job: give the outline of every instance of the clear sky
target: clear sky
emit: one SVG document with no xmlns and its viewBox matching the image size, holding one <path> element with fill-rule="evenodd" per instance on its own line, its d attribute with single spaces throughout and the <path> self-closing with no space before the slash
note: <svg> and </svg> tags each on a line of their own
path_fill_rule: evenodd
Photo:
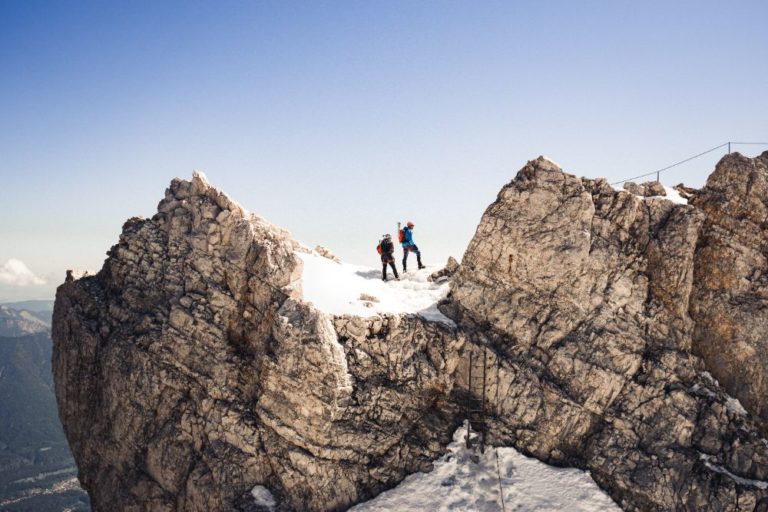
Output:
<svg viewBox="0 0 768 512">
<path fill-rule="evenodd" d="M 661 167 L 729 140 L 768 140 L 768 1 L 646 1 L 478 1 L 176 2 L 168 1 L 74 2 L 0 1 L 0 300 L 51 297 L 66 268 L 98 269 L 127 217 L 152 215 L 170 180 L 198 169 L 245 207 L 288 229 L 307 245 L 323 244 L 350 262 L 378 265 L 375 246 L 382 232 L 394 233 L 397 220 L 415 222 L 415 238 L 428 264 L 442 264 L 448 255 L 461 256 L 485 208 L 526 161 L 544 153 L 574 174 L 618 180 Z M 722 151 L 673 170 L 663 181 L 700 186 Z M 768 148 L 738 147 L 750 156 Z"/>
</svg>

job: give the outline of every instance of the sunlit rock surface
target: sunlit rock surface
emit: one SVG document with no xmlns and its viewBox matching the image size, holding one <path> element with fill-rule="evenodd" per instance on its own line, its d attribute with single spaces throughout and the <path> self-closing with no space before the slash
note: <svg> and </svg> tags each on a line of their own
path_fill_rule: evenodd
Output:
<svg viewBox="0 0 768 512">
<path fill-rule="evenodd" d="M 196 174 L 191 181 L 174 180 L 153 219 L 130 219 L 99 274 L 65 282 L 58 290 L 54 320 L 53 368 L 61 418 L 95 510 L 247 510 L 253 506 L 252 488 L 267 488 L 282 510 L 339 510 L 372 497 L 416 471 L 429 469 L 462 421 L 470 351 L 477 362 L 486 348 L 489 442 L 515 447 L 546 462 L 589 469 L 598 483 L 626 510 L 753 510 L 768 497 L 768 444 L 760 434 L 759 409 L 749 402 L 750 383 L 731 379 L 734 366 L 710 360 L 701 344 L 699 262 L 705 253 L 710 211 L 702 206 L 707 189 L 689 205 L 612 189 L 604 180 L 577 179 L 542 157 L 528 163 L 487 209 L 460 265 L 450 265 L 450 295 L 438 306 L 453 322 L 434 315 L 391 313 L 360 316 L 325 312 L 303 298 L 303 254 L 310 253 L 286 232 L 247 212 Z M 743 386 L 747 414 L 705 370 L 729 386 Z M 692 354 L 692 344 L 710 365 Z"/>
</svg>

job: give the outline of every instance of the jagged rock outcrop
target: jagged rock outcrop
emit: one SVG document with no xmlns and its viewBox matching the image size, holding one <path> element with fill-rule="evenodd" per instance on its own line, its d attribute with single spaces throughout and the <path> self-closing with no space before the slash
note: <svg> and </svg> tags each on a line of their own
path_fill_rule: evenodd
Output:
<svg viewBox="0 0 768 512">
<path fill-rule="evenodd" d="M 338 263 L 341 262 L 340 258 L 331 251 L 323 246 L 317 245 L 314 251 L 322 256 L 327 258 Z"/>
<path fill-rule="evenodd" d="M 72 280 L 59 287 L 54 318 L 54 373 L 61 418 L 95 510 L 247 510 L 252 486 L 267 486 L 284 510 L 338 510 L 391 487 L 411 472 L 428 468 L 463 417 L 458 405 L 469 392 L 467 355 L 486 353 L 492 443 L 511 445 L 551 463 L 589 468 L 598 483 L 627 510 L 753 510 L 768 506 L 768 446 L 755 422 L 725 394 L 690 348 L 697 329 L 688 300 L 697 292 L 695 265 L 702 252 L 701 233 L 709 223 L 706 209 L 615 191 L 603 180 L 576 179 L 542 157 L 527 164 L 486 211 L 460 266 L 452 266 L 451 296 L 440 306 L 456 326 L 409 315 L 360 317 L 328 315 L 302 300 L 300 252 L 307 251 L 286 232 L 248 213 L 196 174 L 190 182 L 175 179 L 152 219 L 130 219 L 99 274 Z"/>
<path fill-rule="evenodd" d="M 339 510 L 394 485 L 407 474 L 427 467 L 449 440 L 450 430 L 430 428 L 436 422 L 445 427 L 455 419 L 447 360 L 463 343 L 453 330 L 415 318 L 335 319 L 300 302 L 301 261 L 293 251 L 304 250 L 288 233 L 246 212 L 196 174 L 191 182 L 174 180 L 152 219 L 130 219 L 99 274 L 70 281 L 59 287 L 54 316 L 54 372 L 60 415 L 80 470 L 81 483 L 90 493 L 94 510 L 229 510 L 248 507 L 250 491 L 257 483 L 268 487 L 288 510 Z"/>
<path fill-rule="evenodd" d="M 638 184 L 628 181 L 623 184 L 623 188 L 632 194 L 644 197 L 666 196 L 666 191 L 661 183 L 657 181 L 651 181 Z"/>
<path fill-rule="evenodd" d="M 428 278 L 429 281 L 438 282 L 446 280 L 454 275 L 458 271 L 460 264 L 450 255 L 445 266 L 441 269 L 432 273 Z"/>
<path fill-rule="evenodd" d="M 687 186 L 682 183 L 679 183 L 672 188 L 684 199 L 689 201 L 698 193 L 697 189 Z"/>
<path fill-rule="evenodd" d="M 752 160 L 737 153 L 726 156 L 720 161 L 704 187 L 690 203 L 706 214 L 695 256 L 695 284 L 691 300 L 691 311 L 695 324 L 693 340 L 694 351 L 703 357 L 714 376 L 755 415 L 768 425 L 768 296 L 768 151 Z"/>
<path fill-rule="evenodd" d="M 593 475 L 628 510 L 751 510 L 768 495 L 768 447 L 753 423 L 731 405 L 703 371 L 705 366 L 689 353 L 693 324 L 687 309 L 693 283 L 693 263 L 698 234 L 706 215 L 690 206 L 676 205 L 663 199 L 644 199 L 612 189 L 605 180 L 589 180 L 567 175 L 551 162 L 541 159 L 529 163 L 486 211 L 452 284 L 453 305 L 462 325 L 473 324 L 488 337 L 495 351 L 496 381 L 491 384 L 490 396 L 499 396 L 497 422 L 491 431 L 495 443 L 512 444 L 549 462 L 589 468 Z M 726 471 L 757 482 L 742 483 L 724 476 Z"/>
</svg>

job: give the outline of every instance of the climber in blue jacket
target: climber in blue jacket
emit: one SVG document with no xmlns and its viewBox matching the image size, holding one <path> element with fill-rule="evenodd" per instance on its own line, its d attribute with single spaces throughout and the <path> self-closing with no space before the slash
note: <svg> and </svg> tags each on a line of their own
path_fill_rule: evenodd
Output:
<svg viewBox="0 0 768 512">
<path fill-rule="evenodd" d="M 400 236 L 400 240 L 404 253 L 402 262 L 403 268 L 403 272 L 406 272 L 407 268 L 407 260 L 409 252 L 414 252 L 417 258 L 418 268 L 421 269 L 425 268 L 421 260 L 421 254 L 415 242 L 414 244 L 412 231 L 415 225 L 411 222 L 408 222 L 406 226 L 401 231 Z"/>
</svg>

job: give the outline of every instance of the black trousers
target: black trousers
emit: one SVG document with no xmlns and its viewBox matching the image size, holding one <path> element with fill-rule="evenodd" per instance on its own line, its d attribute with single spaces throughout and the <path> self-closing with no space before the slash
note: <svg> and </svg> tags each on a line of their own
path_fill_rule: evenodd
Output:
<svg viewBox="0 0 768 512">
<path fill-rule="evenodd" d="M 394 262 L 394 258 L 392 254 L 382 254 L 381 258 L 382 264 L 382 279 L 387 280 L 387 265 L 390 265 L 394 274 L 395 278 L 399 278 Z"/>
</svg>

